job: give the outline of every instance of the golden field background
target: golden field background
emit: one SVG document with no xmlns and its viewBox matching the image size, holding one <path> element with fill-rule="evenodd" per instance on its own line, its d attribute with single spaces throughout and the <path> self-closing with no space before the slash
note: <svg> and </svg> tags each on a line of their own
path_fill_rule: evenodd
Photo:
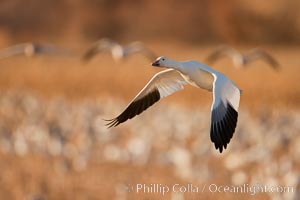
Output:
<svg viewBox="0 0 300 200">
<path fill-rule="evenodd" d="M 300 100 L 299 71 L 300 62 L 298 1 L 275 0 L 271 3 L 238 1 L 195 1 L 182 5 L 181 1 L 108 1 L 104 0 L 48 1 L 31 0 L 26 2 L 14 0 L 0 3 L 0 46 L 4 47 L 21 42 L 33 41 L 48 42 L 74 49 L 77 54 L 73 57 L 64 58 L 41 56 L 31 58 L 17 57 L 0 60 L 0 199 L 119 199 L 254 199 L 300 199 L 300 178 L 300 134 L 300 119 L 299 104 Z M 241 99 L 238 125 L 235 133 L 226 151 L 219 155 L 209 138 L 211 93 L 190 86 L 156 104 L 144 113 L 116 128 L 107 129 L 103 120 L 114 117 L 121 112 L 131 100 L 159 69 L 151 67 L 149 62 L 140 55 L 134 55 L 124 62 L 115 63 L 108 53 L 101 54 L 87 64 L 81 62 L 80 55 L 92 42 L 102 37 L 111 37 L 125 44 L 130 41 L 141 40 L 159 55 L 164 55 L 179 60 L 203 60 L 218 45 L 227 43 L 242 51 L 259 46 L 271 53 L 281 64 L 281 69 L 278 73 L 261 61 L 254 62 L 247 70 L 237 71 L 229 59 L 223 59 L 212 67 L 228 75 L 243 91 Z M 124 188 L 138 183 L 152 184 L 156 183 L 171 186 L 177 183 L 184 185 L 192 184 L 201 188 L 212 184 L 227 185 L 258 184 L 272 186 L 291 186 L 296 190 L 291 193 L 260 193 L 253 196 L 248 193 L 212 193 L 207 190 L 197 193 L 168 193 L 164 196 L 158 194 L 129 192 Z"/>
</svg>

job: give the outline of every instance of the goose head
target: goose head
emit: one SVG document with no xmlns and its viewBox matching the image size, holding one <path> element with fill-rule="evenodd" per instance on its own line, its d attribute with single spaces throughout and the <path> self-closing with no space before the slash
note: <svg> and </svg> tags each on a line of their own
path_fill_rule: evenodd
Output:
<svg viewBox="0 0 300 200">
<path fill-rule="evenodd" d="M 176 66 L 176 61 L 173 60 L 164 56 L 162 56 L 158 58 L 152 63 L 152 66 L 156 67 L 160 67 L 173 68 Z"/>
</svg>

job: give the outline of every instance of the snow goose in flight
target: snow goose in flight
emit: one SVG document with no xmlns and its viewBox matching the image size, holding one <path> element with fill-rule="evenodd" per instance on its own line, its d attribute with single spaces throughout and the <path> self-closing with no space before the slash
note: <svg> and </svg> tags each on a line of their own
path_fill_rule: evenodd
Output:
<svg viewBox="0 0 300 200">
<path fill-rule="evenodd" d="M 23 44 L 19 44 L 8 47 L 0 50 L 0 59 L 7 58 L 9 57 L 23 55 L 27 57 L 32 57 L 36 55 L 47 55 L 64 56 L 68 56 L 72 55 L 71 51 L 56 46 L 51 44 L 31 43 L 21 43 Z"/>
<path fill-rule="evenodd" d="M 114 119 L 109 120 L 108 127 L 114 127 L 138 115 L 162 98 L 170 95 L 177 91 L 184 89 L 184 85 L 188 84 L 213 92 L 213 101 L 211 109 L 211 126 L 210 133 L 211 141 L 215 144 L 215 148 L 222 152 L 224 147 L 226 149 L 227 145 L 232 137 L 237 124 L 238 112 L 241 91 L 227 76 L 199 62 L 195 61 L 178 62 L 166 57 L 159 57 L 151 66 L 170 68 L 156 74 L 142 90 L 137 95 L 122 113 Z"/>
<path fill-rule="evenodd" d="M 119 61 L 125 59 L 131 55 L 133 54 L 140 53 L 150 60 L 154 60 L 157 56 L 141 42 L 137 41 L 129 44 L 125 46 L 123 46 L 120 44 L 107 38 L 104 38 L 96 42 L 89 48 L 85 52 L 82 57 L 82 60 L 86 62 L 89 61 L 99 53 L 105 51 L 110 51 L 114 60 Z"/>
<path fill-rule="evenodd" d="M 263 60 L 270 65 L 273 69 L 278 70 L 279 70 L 280 66 L 278 62 L 268 53 L 264 50 L 259 48 L 255 48 L 251 50 L 244 54 L 241 53 L 235 49 L 229 46 L 225 45 L 224 45 L 217 48 L 206 58 L 205 63 L 212 65 L 213 64 L 220 59 L 226 56 L 230 57 L 233 61 L 234 64 L 237 69 L 242 69 L 246 68 L 249 64 L 256 60 L 261 59 Z"/>
</svg>

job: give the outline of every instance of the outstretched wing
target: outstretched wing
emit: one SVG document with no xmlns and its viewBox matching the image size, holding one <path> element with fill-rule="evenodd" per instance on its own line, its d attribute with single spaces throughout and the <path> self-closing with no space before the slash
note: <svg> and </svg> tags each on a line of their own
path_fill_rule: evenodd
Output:
<svg viewBox="0 0 300 200">
<path fill-rule="evenodd" d="M 132 55 L 130 54 L 140 53 L 144 55 L 149 61 L 154 61 L 158 56 L 151 50 L 145 46 L 142 42 L 136 41 L 137 42 L 133 42 L 129 44 L 126 48 L 126 52 L 127 56 Z"/>
<path fill-rule="evenodd" d="M 226 149 L 232 137 L 235 130 L 237 124 L 238 114 L 238 110 L 240 98 L 240 94 L 241 92 L 233 82 L 223 74 L 219 73 L 217 74 L 213 74 L 215 78 L 214 82 L 213 91 L 213 102 L 211 110 L 212 110 L 211 121 L 211 128 L 210 132 L 211 140 L 215 145 L 216 150 L 217 148 L 222 154 L 223 148 Z"/>
<path fill-rule="evenodd" d="M 53 44 L 37 43 L 36 44 L 32 44 L 34 45 L 35 53 L 38 54 L 44 55 L 61 56 L 70 56 L 74 55 L 74 52 L 72 50 L 65 48 L 63 48 L 59 46 Z"/>
<path fill-rule="evenodd" d="M 29 56 L 33 56 L 37 54 L 46 55 L 66 56 L 68 56 L 72 55 L 72 54 L 71 50 L 67 49 L 61 48 L 57 46 L 50 44 L 37 43 L 33 43 L 27 42 L 29 43 L 24 43 L 15 45 L 4 49 L 0 50 L 0 59 L 14 56 L 21 55 Z"/>
<path fill-rule="evenodd" d="M 177 91 L 182 90 L 187 83 L 178 71 L 171 69 L 167 69 L 156 74 L 148 83 L 138 94 L 127 107 L 118 117 L 111 119 L 107 125 L 110 128 L 118 125 L 138 115 L 158 101 L 163 98 L 172 94 Z"/>
<path fill-rule="evenodd" d="M 258 59 L 261 59 L 268 63 L 270 66 L 276 70 L 278 70 L 280 69 L 280 65 L 274 57 L 269 54 L 269 53 L 264 50 L 259 48 L 256 48 L 248 52 L 245 56 L 248 63 L 252 62 Z"/>
<path fill-rule="evenodd" d="M 104 38 L 96 42 L 87 49 L 82 56 L 81 59 L 86 62 L 90 61 L 92 58 L 100 52 L 104 51 L 105 50 L 111 50 L 117 43 L 107 38 Z"/>
<path fill-rule="evenodd" d="M 239 52 L 235 49 L 231 47 L 226 45 L 221 45 L 223 46 L 218 47 L 211 53 L 207 56 L 204 63 L 210 64 L 214 64 L 216 62 L 220 59 L 226 56 L 228 56 L 232 59 L 235 59 L 236 57 L 240 57 L 241 60 L 242 58 L 242 56 L 240 52 Z"/>
<path fill-rule="evenodd" d="M 21 43 L 23 44 L 19 44 L 5 48 L 0 50 L 0 59 L 8 58 L 9 57 L 20 55 L 25 55 L 26 51 L 27 48 L 27 50 L 30 49 L 32 51 L 34 51 L 33 47 L 34 48 L 32 43 Z"/>
</svg>

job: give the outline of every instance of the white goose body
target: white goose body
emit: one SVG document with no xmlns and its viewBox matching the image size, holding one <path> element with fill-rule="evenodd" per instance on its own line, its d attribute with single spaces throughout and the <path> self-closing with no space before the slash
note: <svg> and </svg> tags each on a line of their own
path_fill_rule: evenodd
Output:
<svg viewBox="0 0 300 200">
<path fill-rule="evenodd" d="M 227 145 L 232 137 L 237 124 L 238 110 L 241 91 L 227 76 L 199 62 L 195 61 L 178 62 L 166 57 L 160 57 L 151 65 L 153 66 L 171 68 L 157 73 L 132 101 L 122 113 L 116 118 L 109 120 L 110 121 L 107 125 L 110 127 L 116 126 L 139 114 L 161 99 L 162 98 L 170 95 L 177 91 L 184 89 L 184 85 L 188 84 L 213 92 L 213 103 L 211 108 L 212 112 L 211 119 L 211 129 L 210 133 L 212 142 L 215 144 L 215 148 L 222 152 L 224 147 L 226 149 Z"/>
<path fill-rule="evenodd" d="M 111 48 L 111 50 L 112 56 L 115 61 L 119 61 L 125 58 L 126 52 L 125 54 L 126 49 L 120 45 L 118 44 L 114 44 Z"/>
<path fill-rule="evenodd" d="M 196 61 L 186 61 L 188 62 L 183 62 L 183 68 L 180 64 L 178 67 L 174 68 L 175 69 L 177 68 L 178 71 L 180 71 L 184 79 L 191 85 L 210 91 L 212 91 L 214 78 L 212 74 L 212 72 L 215 72 L 215 70 L 214 70 L 210 68 L 210 69 L 206 66 Z"/>
<path fill-rule="evenodd" d="M 84 61 L 89 61 L 99 53 L 102 52 L 107 51 L 111 52 L 113 59 L 117 62 L 118 62 L 125 59 L 134 54 L 138 54 L 139 53 L 145 56 L 147 59 L 152 60 L 156 58 L 156 56 L 154 52 L 153 52 L 145 46 L 142 42 L 136 41 L 124 46 L 115 41 L 111 40 L 107 38 L 104 38 L 96 42 L 90 47 L 86 50 L 82 57 L 83 62 Z"/>
</svg>

